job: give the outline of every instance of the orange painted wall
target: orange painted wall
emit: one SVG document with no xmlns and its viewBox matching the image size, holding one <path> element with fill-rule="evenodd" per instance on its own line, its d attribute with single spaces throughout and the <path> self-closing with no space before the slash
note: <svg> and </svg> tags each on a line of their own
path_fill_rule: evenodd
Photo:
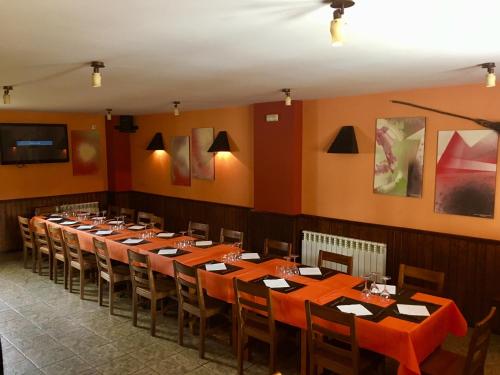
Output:
<svg viewBox="0 0 500 375">
<path fill-rule="evenodd" d="M 240 107 L 183 112 L 177 118 L 170 113 L 139 116 L 135 116 L 135 123 L 139 126 L 139 130 L 130 136 L 132 165 L 132 190 L 169 196 L 249 207 L 253 207 L 253 130 L 252 107 Z M 172 185 L 170 175 L 170 157 L 167 152 L 159 151 L 147 151 L 146 147 L 156 132 L 162 132 L 167 150 L 171 136 L 187 135 L 191 137 L 191 128 L 214 127 L 214 137 L 218 131 L 226 130 L 236 150 L 230 154 L 218 153 L 215 160 L 215 181 L 192 179 L 189 187 Z"/>
<path fill-rule="evenodd" d="M 495 219 L 488 219 L 438 214 L 434 213 L 434 186 L 438 130 L 482 129 L 468 121 L 390 103 L 390 99 L 398 99 L 469 116 L 500 121 L 500 88 L 488 89 L 479 85 L 418 90 L 320 100 L 305 101 L 303 111 L 303 152 L 302 211 L 306 214 L 364 222 L 404 227 L 500 240 L 500 183 L 497 171 L 497 192 L 495 206 Z M 375 138 L 375 122 L 378 117 L 425 116 L 427 120 L 425 144 L 423 191 L 422 198 L 406 198 L 372 193 L 373 179 Z M 354 125 L 361 154 L 355 155 L 326 154 L 326 150 L 342 125 Z"/>
<path fill-rule="evenodd" d="M 68 127 L 68 144 L 71 145 L 71 130 L 90 130 L 93 124 L 100 133 L 101 159 L 98 174 L 87 176 L 73 176 L 71 160 L 67 163 L 37 164 L 27 165 L 21 168 L 13 165 L 0 165 L 0 200 L 60 195 L 86 192 L 107 191 L 106 147 L 103 115 L 33 112 L 0 111 L 0 123 L 65 123 Z"/>
</svg>

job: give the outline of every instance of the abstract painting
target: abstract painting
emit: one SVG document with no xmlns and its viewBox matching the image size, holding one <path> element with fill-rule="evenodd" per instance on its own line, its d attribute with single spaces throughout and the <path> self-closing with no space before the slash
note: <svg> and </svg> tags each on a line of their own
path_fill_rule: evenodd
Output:
<svg viewBox="0 0 500 375">
<path fill-rule="evenodd" d="M 376 128 L 375 166 L 374 177 L 374 192 L 383 194 L 412 197 L 421 197 L 422 191 L 424 150 L 425 134 L 425 117 L 410 117 L 408 118 L 393 118 L 377 119 Z"/>
<path fill-rule="evenodd" d="M 496 184 L 496 172 L 498 141 L 498 134 L 492 130 L 466 130 L 462 131 L 439 131 L 438 139 L 435 197 L 435 212 L 441 213 L 492 218 L 494 214 L 494 207 Z"/>
<path fill-rule="evenodd" d="M 90 130 L 71 130 L 71 141 L 72 159 L 73 175 L 89 175 L 96 174 L 99 169 L 99 135 L 98 131 Z"/>
<path fill-rule="evenodd" d="M 194 128 L 192 131 L 192 177 L 197 179 L 214 180 L 214 154 L 207 151 L 213 143 L 214 137 L 214 132 L 213 128 Z"/>
<path fill-rule="evenodd" d="M 170 144 L 171 168 L 171 176 L 172 184 L 174 185 L 191 186 L 190 160 L 190 153 L 189 136 L 175 136 L 171 138 Z"/>
</svg>

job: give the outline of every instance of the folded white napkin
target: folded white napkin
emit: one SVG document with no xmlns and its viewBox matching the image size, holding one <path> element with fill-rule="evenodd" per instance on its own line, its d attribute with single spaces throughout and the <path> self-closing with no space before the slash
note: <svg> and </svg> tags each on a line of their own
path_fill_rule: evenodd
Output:
<svg viewBox="0 0 500 375">
<path fill-rule="evenodd" d="M 269 288 L 285 288 L 290 287 L 290 286 L 285 279 L 266 279 L 265 281 L 264 279 L 264 284 Z"/>
<path fill-rule="evenodd" d="M 129 238 L 127 239 L 121 243 L 125 244 L 138 244 L 144 241 L 143 239 Z"/>
<path fill-rule="evenodd" d="M 396 286 L 394 285 L 387 285 L 387 289 L 389 293 L 389 294 L 394 295 L 396 294 Z M 376 284 L 379 290 L 382 291 L 383 291 L 384 288 L 384 284 Z"/>
<path fill-rule="evenodd" d="M 212 245 L 213 242 L 211 241 L 196 241 L 195 244 L 197 246 L 207 246 Z"/>
<path fill-rule="evenodd" d="M 338 305 L 337 308 L 341 311 L 345 313 L 351 313 L 356 315 L 357 316 L 364 316 L 373 315 L 370 311 L 360 304 L 353 304 L 349 305 Z"/>
<path fill-rule="evenodd" d="M 208 271 L 214 271 L 227 270 L 227 268 L 225 264 L 223 263 L 215 263 L 213 264 L 205 264 L 205 269 Z"/>
<path fill-rule="evenodd" d="M 113 225 L 125 223 L 123 221 L 113 220 L 111 221 L 110 221 L 107 223 Z"/>
<path fill-rule="evenodd" d="M 158 251 L 158 255 L 173 255 L 177 254 L 178 249 L 161 249 Z"/>
<path fill-rule="evenodd" d="M 49 221 L 55 221 L 53 222 L 63 220 L 63 218 L 59 217 L 53 217 L 46 219 Z"/>
<path fill-rule="evenodd" d="M 316 267 L 300 267 L 299 270 L 300 275 L 307 276 L 314 276 L 316 275 L 321 276 L 322 274 L 320 268 Z"/>
<path fill-rule="evenodd" d="M 257 253 L 242 253 L 241 255 L 241 259 L 244 260 L 249 260 L 260 259 L 260 255 Z"/>
<path fill-rule="evenodd" d="M 94 228 L 94 225 L 81 225 L 79 226 L 75 229 L 82 230 L 88 230 Z"/>
<path fill-rule="evenodd" d="M 133 225 L 131 226 L 127 229 L 134 230 L 140 230 L 145 229 L 145 226 L 141 225 Z"/>
<path fill-rule="evenodd" d="M 172 238 L 175 234 L 176 233 L 172 233 L 162 232 L 155 235 L 159 238 Z"/>
<path fill-rule="evenodd" d="M 426 306 L 424 305 L 413 305 L 401 304 L 397 304 L 397 307 L 400 314 L 415 316 L 430 316 L 430 314 Z"/>
<path fill-rule="evenodd" d="M 99 236 L 102 235 L 110 235 L 112 232 L 112 230 L 99 230 L 95 232 L 95 235 Z"/>
<path fill-rule="evenodd" d="M 60 224 L 62 225 L 72 225 L 77 223 L 77 221 L 65 221 Z"/>
</svg>

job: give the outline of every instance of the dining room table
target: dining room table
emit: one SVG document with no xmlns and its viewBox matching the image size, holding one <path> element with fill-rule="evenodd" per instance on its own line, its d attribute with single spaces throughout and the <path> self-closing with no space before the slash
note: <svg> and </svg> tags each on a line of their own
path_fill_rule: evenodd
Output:
<svg viewBox="0 0 500 375">
<path fill-rule="evenodd" d="M 322 274 L 318 276 L 295 274 L 286 276 L 287 288 L 271 289 L 275 320 L 301 329 L 301 373 L 306 374 L 308 370 L 305 300 L 335 308 L 340 304 L 360 304 L 368 309 L 372 315 L 356 317 L 356 333 L 359 347 L 395 359 L 399 364 L 398 375 L 411 375 L 420 374 L 419 364 L 444 342 L 448 334 L 463 336 L 467 333 L 467 323 L 457 306 L 451 299 L 420 293 L 399 292 L 386 298 L 375 295 L 368 296 L 362 291 L 363 279 L 333 270 L 322 269 Z M 56 220 L 49 216 L 34 216 L 33 221 L 41 220 L 77 234 L 83 251 L 93 252 L 93 238 L 97 236 L 106 242 L 111 259 L 128 264 L 127 250 L 131 248 L 139 252 L 149 254 L 152 269 L 164 275 L 174 277 L 173 264 L 174 260 L 189 266 L 198 267 L 202 285 L 208 295 L 235 306 L 233 280 L 237 278 L 246 281 L 264 284 L 264 280 L 282 278 L 284 268 L 301 268 L 299 264 L 280 258 L 255 256 L 251 259 L 241 259 L 241 249 L 233 245 L 213 242 L 200 242 L 189 236 L 157 229 L 147 229 L 133 230 L 130 224 L 117 230 L 115 225 L 105 222 L 94 225 L 91 220 L 75 220 L 71 218 Z M 400 303 L 426 306 L 431 315 L 424 317 L 417 317 L 398 313 L 397 307 Z M 225 263 L 226 270 L 207 271 L 206 264 Z M 112 230 L 105 236 L 100 236 L 96 230 Z M 178 249 L 166 255 L 161 253 L 161 249 Z M 93 225 L 90 229 L 82 230 L 81 225 Z M 135 238 L 134 245 L 125 242 Z M 148 230 L 149 236 L 142 235 Z M 233 306 L 233 320 L 235 315 Z"/>
</svg>

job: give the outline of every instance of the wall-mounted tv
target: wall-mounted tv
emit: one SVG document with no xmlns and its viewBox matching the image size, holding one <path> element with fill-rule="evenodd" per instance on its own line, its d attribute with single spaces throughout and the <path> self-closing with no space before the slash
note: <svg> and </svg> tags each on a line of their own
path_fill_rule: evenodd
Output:
<svg viewBox="0 0 500 375">
<path fill-rule="evenodd" d="M 32 124 L 2 123 L 0 126 L 0 164 L 21 164 L 48 163 L 69 162 L 67 128 L 66 124 Z"/>
</svg>

